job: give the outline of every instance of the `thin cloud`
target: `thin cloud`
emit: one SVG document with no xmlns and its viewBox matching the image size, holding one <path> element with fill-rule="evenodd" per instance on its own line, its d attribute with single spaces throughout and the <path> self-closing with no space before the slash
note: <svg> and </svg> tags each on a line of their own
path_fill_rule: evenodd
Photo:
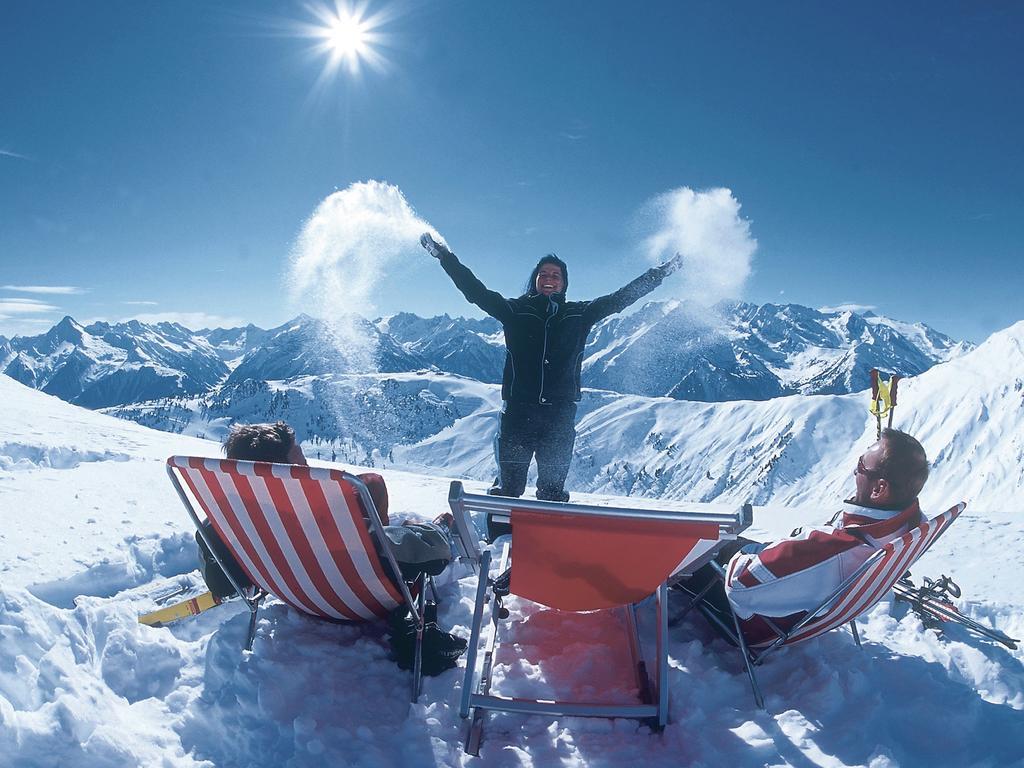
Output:
<svg viewBox="0 0 1024 768">
<path fill-rule="evenodd" d="M 819 308 L 819 311 L 825 313 L 839 313 L 849 311 L 859 314 L 863 314 L 867 312 L 874 312 L 878 307 L 874 305 L 867 305 L 855 303 L 843 303 L 835 306 L 824 306 Z"/>
<path fill-rule="evenodd" d="M 0 157 L 7 157 L 20 160 L 31 161 L 33 158 L 8 150 L 0 149 Z"/>
<path fill-rule="evenodd" d="M 0 317 L 9 317 L 15 315 L 37 314 L 58 311 L 59 307 L 34 299 L 10 298 L 0 298 Z"/>
<path fill-rule="evenodd" d="M 130 320 L 136 320 L 143 323 L 154 324 L 163 322 L 176 323 L 192 330 L 207 328 L 234 328 L 248 325 L 246 320 L 234 317 L 215 315 L 202 312 L 162 312 L 158 313 L 144 313 L 133 317 L 123 318 L 117 322 L 126 322 Z"/>
<path fill-rule="evenodd" d="M 141 306 L 157 306 L 159 303 L 155 301 L 141 300 L 127 300 L 120 303 L 124 305 Z"/>
<path fill-rule="evenodd" d="M 17 336 L 34 336 L 51 328 L 57 321 L 52 317 L 42 317 L 38 318 L 25 316 L 9 317 L 0 314 L 0 336 L 10 339 Z"/>
<path fill-rule="evenodd" d="M 38 285 L 34 286 L 30 285 L 25 286 L 13 285 L 2 285 L 0 289 L 4 290 L 20 292 L 53 295 L 74 295 L 86 293 L 88 289 L 72 286 L 42 286 Z"/>
<path fill-rule="evenodd" d="M 590 127 L 586 121 L 577 118 L 568 120 L 557 133 L 560 138 L 570 142 L 576 142 L 584 140 L 588 138 Z"/>
</svg>

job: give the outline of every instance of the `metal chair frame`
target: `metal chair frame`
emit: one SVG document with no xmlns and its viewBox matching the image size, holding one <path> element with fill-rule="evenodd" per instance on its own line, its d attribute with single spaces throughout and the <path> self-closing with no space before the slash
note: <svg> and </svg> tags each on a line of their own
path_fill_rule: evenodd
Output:
<svg viewBox="0 0 1024 768">
<path fill-rule="evenodd" d="M 395 577 L 393 581 L 416 624 L 417 638 L 415 648 L 412 687 L 412 700 L 417 701 L 421 689 L 422 667 L 422 643 L 425 624 L 425 593 L 428 582 L 433 587 L 432 579 L 428 580 L 421 574 L 416 581 L 407 583 L 400 577 L 401 571 L 368 488 L 360 478 L 350 473 L 339 470 L 329 470 L 354 487 L 363 507 L 368 524 L 368 530 L 374 542 L 378 557 L 383 556 Z M 258 611 L 262 602 L 270 593 L 258 587 L 243 588 L 232 575 L 231 569 L 223 562 L 217 553 L 217 548 L 207 534 L 193 502 L 195 498 L 189 489 L 184 486 L 179 478 L 180 466 L 187 466 L 191 457 L 183 456 L 171 456 L 166 463 L 166 471 L 179 497 L 211 554 L 250 611 L 248 630 L 243 648 L 251 653 L 255 637 Z M 222 460 L 196 457 L 205 462 L 218 462 Z M 237 464 L 254 464 L 267 462 L 231 462 Z M 417 589 L 417 597 L 413 598 L 413 589 Z M 230 549 L 230 543 L 224 542 L 225 546 Z"/>
<path fill-rule="evenodd" d="M 654 731 L 662 729 L 668 721 L 668 642 L 667 578 L 652 593 L 656 607 L 655 671 L 649 676 L 637 625 L 638 602 L 616 608 L 623 613 L 641 702 L 636 704 L 554 701 L 505 697 L 490 693 L 492 663 L 499 637 L 501 605 L 490 574 L 491 552 L 477 553 L 478 579 L 474 612 L 460 706 L 460 716 L 471 719 L 465 746 L 467 754 L 478 755 L 486 712 L 490 710 L 559 716 L 624 717 L 647 720 Z M 574 516 L 682 522 L 715 523 L 719 526 L 719 544 L 732 539 L 750 524 L 753 515 L 749 503 L 733 514 L 605 507 L 528 500 L 466 493 L 460 481 L 454 481 L 450 487 L 449 502 L 459 529 L 472 530 L 471 511 L 511 519 L 512 508 Z M 490 634 L 477 677 L 478 651 L 484 628 L 484 610 L 488 599 L 491 603 Z M 504 546 L 497 574 L 505 573 L 510 557 L 514 564 L 514 548 L 511 543 Z"/>
<path fill-rule="evenodd" d="M 710 583 L 698 594 L 691 593 L 691 601 L 678 616 L 679 620 L 695 607 L 740 649 L 758 708 L 765 709 L 764 700 L 753 667 L 759 666 L 770 653 L 789 642 L 792 638 L 803 630 L 808 631 L 793 642 L 801 642 L 842 626 L 827 626 L 831 621 L 829 611 L 840 603 L 844 597 L 862 586 L 863 577 L 876 569 L 881 570 L 892 559 L 900 556 L 909 545 L 914 532 L 929 524 L 937 523 L 941 526 L 931 537 L 924 548 L 902 567 L 894 570 L 884 581 L 891 582 L 879 594 L 877 599 L 864 607 L 848 622 L 855 644 L 862 647 L 855 619 L 880 601 L 909 567 L 929 549 L 957 518 L 966 505 L 962 503 L 919 524 L 916 528 L 883 545 L 865 541 L 863 545 L 873 547 L 875 551 L 846 579 L 816 607 L 809 611 L 791 628 L 783 630 L 768 617 L 761 617 L 777 637 L 762 649 L 752 648 L 745 639 L 738 617 L 730 610 L 730 623 L 717 610 L 703 599 L 715 582 Z M 725 582 L 725 570 L 719 563 L 712 561 L 711 566 L 721 582 Z M 816 631 L 811 622 L 821 623 L 821 629 Z M 948 514 L 950 518 L 943 522 L 939 519 Z"/>
</svg>

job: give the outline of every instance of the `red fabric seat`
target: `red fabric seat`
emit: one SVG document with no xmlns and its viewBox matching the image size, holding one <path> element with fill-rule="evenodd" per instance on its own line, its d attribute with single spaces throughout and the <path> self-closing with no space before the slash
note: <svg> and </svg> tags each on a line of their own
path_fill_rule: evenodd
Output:
<svg viewBox="0 0 1024 768">
<path fill-rule="evenodd" d="M 578 516 L 513 508 L 511 514 L 514 542 L 510 590 L 515 594 L 547 606 L 563 610 L 584 611 L 627 605 L 638 602 L 653 594 L 701 539 L 718 541 L 719 524 L 689 522 L 685 524 L 659 519 L 601 517 L 599 508 L 594 510 L 594 516 L 582 519 Z"/>
<path fill-rule="evenodd" d="M 403 602 L 403 595 L 384 571 L 353 484 L 341 471 L 314 467 L 173 456 L 168 463 L 176 470 L 214 528 L 254 584 L 304 613 L 333 619 L 368 620 L 382 617 Z"/>
</svg>

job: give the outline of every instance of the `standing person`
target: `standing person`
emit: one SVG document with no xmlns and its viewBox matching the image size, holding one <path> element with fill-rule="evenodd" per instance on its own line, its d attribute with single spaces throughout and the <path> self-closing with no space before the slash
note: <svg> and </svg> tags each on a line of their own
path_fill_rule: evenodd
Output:
<svg viewBox="0 0 1024 768">
<path fill-rule="evenodd" d="M 678 254 L 668 262 L 651 269 L 616 292 L 590 301 L 566 301 L 569 278 L 566 263 L 552 253 L 542 258 L 533 269 L 522 296 L 508 299 L 487 288 L 449 249 L 427 233 L 421 237 L 421 244 L 433 255 L 466 298 L 503 325 L 507 352 L 502 381 L 503 407 L 495 445 L 500 474 L 489 494 L 516 497 L 524 493 L 530 461 L 536 456 L 538 476 L 536 498 L 564 502 L 570 498 L 563 488 L 574 450 L 576 404 L 580 399 L 580 374 L 584 348 L 591 328 L 600 320 L 621 311 L 658 287 L 668 275 L 680 268 L 682 257 Z"/>
</svg>

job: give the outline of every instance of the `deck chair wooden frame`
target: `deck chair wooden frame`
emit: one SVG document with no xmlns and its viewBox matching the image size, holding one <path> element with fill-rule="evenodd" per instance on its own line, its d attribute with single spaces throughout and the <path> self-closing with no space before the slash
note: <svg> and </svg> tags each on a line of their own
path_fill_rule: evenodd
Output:
<svg viewBox="0 0 1024 768">
<path fill-rule="evenodd" d="M 303 613 L 338 621 L 367 621 L 383 618 L 400 605 L 406 605 L 417 626 L 411 699 L 417 700 L 420 690 L 426 585 L 422 576 L 413 584 L 387 576 L 401 572 L 368 488 L 360 478 L 336 469 L 172 455 L 165 468 L 181 500 L 207 547 L 251 612 L 244 649 L 252 651 L 259 605 L 269 593 Z M 254 586 L 243 589 L 219 555 L 203 524 L 202 512 Z"/>
<path fill-rule="evenodd" d="M 764 700 L 754 670 L 772 652 L 780 647 L 805 641 L 845 625 L 849 626 L 855 643 L 861 647 L 855 619 L 870 609 L 892 590 L 895 584 L 950 526 L 967 506 L 962 502 L 923 522 L 903 535 L 883 545 L 866 541 L 863 545 L 875 550 L 864 563 L 815 608 L 811 610 L 793 627 L 783 630 L 768 618 L 762 617 L 776 635 L 774 639 L 751 645 L 747 643 L 736 614 L 726 617 L 703 599 L 704 592 L 692 596 L 691 602 L 680 617 L 694 606 L 741 650 L 757 707 L 765 709 Z M 725 581 L 725 569 L 717 563 L 711 562 L 721 581 Z"/>
<path fill-rule="evenodd" d="M 478 582 L 459 714 L 470 721 L 465 747 L 468 754 L 479 754 L 485 715 L 491 710 L 560 716 L 623 717 L 647 720 L 656 731 L 664 727 L 668 720 L 667 593 L 668 580 L 680 568 L 702 559 L 750 525 L 752 517 L 750 504 L 733 513 L 680 510 L 647 510 L 527 500 L 467 493 L 460 482 L 454 481 L 448 499 L 458 526 L 469 529 L 471 512 L 508 518 L 512 529 L 511 541 L 503 550 L 495 579 L 490 576 L 491 551 L 484 551 L 478 558 Z M 491 671 L 503 616 L 501 597 L 510 593 L 558 610 L 579 612 L 610 608 L 622 614 L 641 701 L 632 703 L 604 703 L 512 698 L 490 694 Z M 656 611 L 654 673 L 649 675 L 638 628 L 637 611 L 641 602 L 654 601 Z M 486 602 L 490 602 L 490 633 L 486 648 L 480 653 Z M 637 570 L 648 570 L 640 577 L 631 572 L 637 559 L 648 561 Z"/>
</svg>

